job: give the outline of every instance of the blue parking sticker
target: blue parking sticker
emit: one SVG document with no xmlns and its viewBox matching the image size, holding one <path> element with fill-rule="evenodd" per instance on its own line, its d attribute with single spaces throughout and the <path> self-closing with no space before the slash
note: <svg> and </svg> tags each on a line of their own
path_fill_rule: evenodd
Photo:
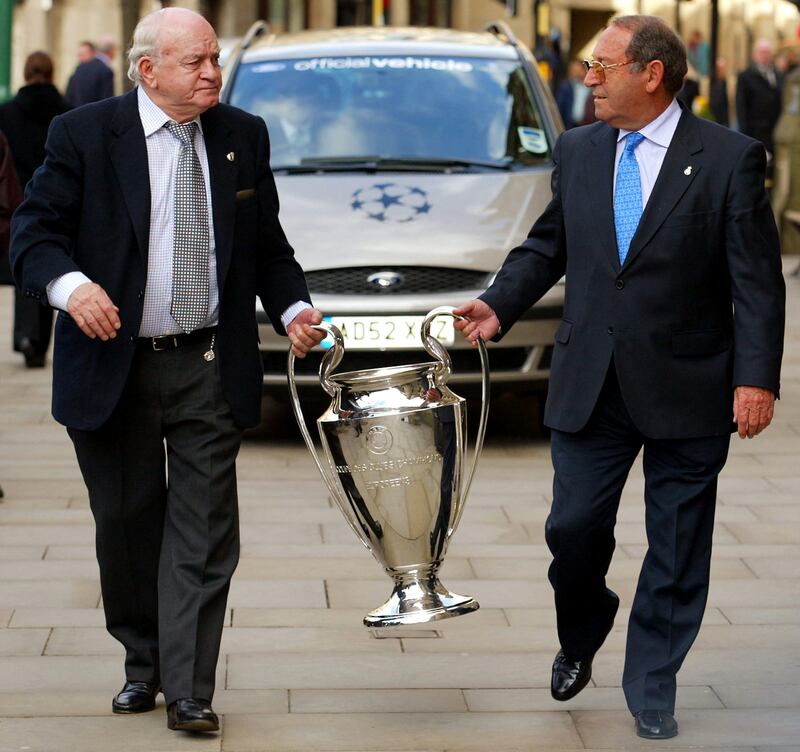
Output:
<svg viewBox="0 0 800 752">
<path fill-rule="evenodd" d="M 524 126 L 517 127 L 518 134 L 522 148 L 531 153 L 538 154 L 543 154 L 547 152 L 547 143 L 545 135 L 541 129 Z"/>
</svg>

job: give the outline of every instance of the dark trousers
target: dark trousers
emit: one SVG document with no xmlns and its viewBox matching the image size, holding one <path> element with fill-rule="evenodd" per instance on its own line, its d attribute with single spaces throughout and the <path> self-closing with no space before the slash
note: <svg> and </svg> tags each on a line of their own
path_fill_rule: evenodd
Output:
<svg viewBox="0 0 800 752">
<path fill-rule="evenodd" d="M 13 337 L 14 351 L 21 351 L 27 339 L 36 354 L 47 354 L 51 337 L 53 317 L 53 309 L 23 295 L 19 290 L 15 289 Z"/>
<path fill-rule="evenodd" d="M 239 543 L 235 461 L 242 436 L 221 393 L 217 361 L 208 362 L 202 357 L 210 344 L 203 342 L 160 353 L 139 348 L 122 399 L 109 421 L 98 431 L 69 430 L 89 493 L 90 503 L 96 524 L 96 543 L 107 628 L 125 647 L 127 680 L 161 681 L 167 703 L 190 696 L 211 701 L 230 580 L 238 561 Z"/>
<path fill-rule="evenodd" d="M 546 539 L 554 558 L 548 574 L 555 593 L 559 639 L 566 654 L 576 659 L 590 658 L 600 648 L 612 626 L 618 603 L 616 595 L 606 587 L 606 576 L 615 546 L 614 527 L 621 493 L 631 467 L 641 448 L 644 452 L 646 528 L 648 543 L 629 622 L 623 685 L 629 710 L 659 709 L 674 712 L 677 673 L 699 629 L 707 600 L 717 479 L 727 457 L 730 435 L 688 439 L 654 440 L 639 434 L 627 412 L 612 365 L 594 412 L 587 426 L 578 433 L 551 432 L 551 450 L 555 473 L 553 505 L 546 524 Z"/>
</svg>

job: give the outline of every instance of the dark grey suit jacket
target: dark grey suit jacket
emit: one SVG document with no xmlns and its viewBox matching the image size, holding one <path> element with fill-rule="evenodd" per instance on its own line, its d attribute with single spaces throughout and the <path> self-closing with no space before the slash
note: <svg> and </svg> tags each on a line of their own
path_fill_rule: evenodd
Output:
<svg viewBox="0 0 800 752">
<path fill-rule="evenodd" d="M 57 318 L 54 357 L 53 414 L 58 421 L 75 429 L 94 430 L 107 420 L 120 398 L 133 358 L 142 315 L 149 242 L 150 191 L 147 150 L 135 92 L 79 108 L 56 118 L 50 128 L 44 165 L 34 174 L 23 202 L 14 217 L 10 258 L 16 282 L 26 296 L 45 301 L 48 282 L 61 275 L 78 269 L 103 287 L 120 310 L 122 327 L 114 341 L 86 338 L 68 314 L 61 312 Z M 228 105 L 218 105 L 201 116 L 210 174 L 220 300 L 217 351 L 223 391 L 239 426 L 256 426 L 260 417 L 262 374 L 255 309 L 257 294 L 277 331 L 284 334 L 279 315 L 297 300 L 310 300 L 303 273 L 278 221 L 278 196 L 269 166 L 269 141 L 264 121 Z"/>
<path fill-rule="evenodd" d="M 556 145 L 551 202 L 531 230 L 527 239 L 510 253 L 493 286 L 480 297 L 496 311 L 504 332 L 548 289 L 566 273 L 565 316 L 556 334 L 545 422 L 549 427 L 573 433 L 588 422 L 613 358 L 627 408 L 638 429 L 650 438 L 683 438 L 724 434 L 732 429 L 732 393 L 735 385 L 761 386 L 778 393 L 783 338 L 785 293 L 776 227 L 764 187 L 765 155 L 762 144 L 684 111 L 622 268 L 619 263 L 613 216 L 613 178 L 617 130 L 601 122 L 565 132 Z"/>
</svg>

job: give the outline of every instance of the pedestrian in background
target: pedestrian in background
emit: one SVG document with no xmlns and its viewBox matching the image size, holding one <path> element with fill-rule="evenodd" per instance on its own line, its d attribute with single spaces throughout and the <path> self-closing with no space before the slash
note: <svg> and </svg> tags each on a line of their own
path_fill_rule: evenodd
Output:
<svg viewBox="0 0 800 752">
<path fill-rule="evenodd" d="M 170 730 L 217 731 L 220 723 L 211 705 L 230 580 L 239 559 L 239 535 L 235 462 L 244 429 L 260 421 L 263 383 L 255 310 L 258 297 L 277 332 L 289 335 L 294 353 L 301 357 L 324 336 L 307 324 L 321 322 L 322 314 L 310 306 L 306 281 L 278 219 L 278 197 L 269 164 L 269 138 L 263 119 L 218 102 L 221 80 L 217 37 L 205 18 L 185 8 L 168 8 L 148 14 L 137 24 L 129 57 L 129 77 L 138 86 L 126 95 L 81 107 L 53 119 L 44 165 L 35 175 L 13 220 L 12 269 L 23 293 L 59 308 L 54 351 L 53 413 L 73 441 L 94 517 L 103 602 L 108 631 L 125 646 L 125 684 L 111 703 L 115 713 L 149 712 L 163 688 Z"/>
<path fill-rule="evenodd" d="M 5 265 L 9 246 L 10 224 L 13 213 L 19 204 L 22 198 L 20 185 L 15 168 L 12 155 L 4 134 L 0 130 L 0 265 Z M 0 500 L 5 495 L 0 486 Z"/>
<path fill-rule="evenodd" d="M 708 75 L 710 67 L 709 62 L 709 46 L 701 31 L 695 29 L 692 33 L 687 44 L 687 59 L 688 63 L 694 70 L 698 76 L 703 77 Z"/>
<path fill-rule="evenodd" d="M 765 154 L 760 143 L 694 115 L 674 100 L 688 67 L 683 43 L 662 20 L 647 15 L 615 18 L 597 40 L 586 82 L 592 89 L 599 124 L 563 132 L 554 149 L 553 198 L 522 244 L 511 251 L 492 285 L 480 298 L 454 311 L 470 319 L 455 324 L 471 341 L 503 334 L 563 276 L 567 282 L 564 318 L 556 333 L 544 423 L 550 428 L 554 473 L 553 502 L 544 533 L 554 558 L 548 574 L 554 590 L 560 645 L 552 670 L 551 694 L 561 702 L 576 696 L 591 680 L 593 658 L 612 628 L 620 600 L 605 582 L 615 545 L 614 528 L 621 494 L 636 456 L 643 450 L 645 519 L 648 545 L 630 615 L 622 685 L 638 736 L 652 740 L 676 736 L 676 676 L 698 632 L 707 601 L 718 474 L 726 463 L 731 431 L 752 439 L 770 424 L 778 391 L 783 342 L 785 293 L 777 231 L 764 186 Z"/>
<path fill-rule="evenodd" d="M 736 94 L 736 111 L 739 131 L 761 142 L 767 150 L 770 161 L 774 151 L 773 132 L 781 111 L 781 78 L 773 63 L 773 48 L 769 41 L 761 39 L 756 41 L 753 47 L 751 64 L 738 75 Z"/>
<path fill-rule="evenodd" d="M 727 78 L 727 67 L 725 58 L 719 56 L 715 62 L 714 73 L 710 80 L 709 91 L 709 106 L 713 117 L 716 122 L 727 127 L 730 125 L 730 113 Z"/>
<path fill-rule="evenodd" d="M 88 48 L 95 49 L 95 53 L 88 59 L 79 63 L 69 80 L 66 91 L 66 99 L 74 107 L 108 98 L 114 96 L 114 76 L 112 66 L 112 60 L 116 47 L 115 42 L 109 37 L 105 36 L 97 45 L 93 45 L 89 42 L 82 42 L 79 46 L 79 58 L 86 55 Z"/>
<path fill-rule="evenodd" d="M 581 62 L 576 60 L 570 63 L 567 79 L 561 83 L 556 93 L 556 102 L 566 129 L 592 122 L 592 119 L 587 119 L 587 109 L 590 108 L 593 112 L 593 105 L 591 101 L 591 92 L 584 84 L 585 71 Z"/>
<path fill-rule="evenodd" d="M 0 129 L 5 133 L 15 162 L 20 183 L 24 189 L 34 172 L 44 161 L 47 132 L 52 119 L 71 108 L 53 84 L 53 61 L 46 52 L 37 51 L 27 57 L 24 68 L 25 85 L 19 89 L 14 99 L 0 107 Z M 23 354 L 26 366 L 31 368 L 44 366 L 51 337 L 53 315 L 52 308 L 24 295 L 16 288 L 15 295 L 13 341 L 14 350 Z"/>
</svg>

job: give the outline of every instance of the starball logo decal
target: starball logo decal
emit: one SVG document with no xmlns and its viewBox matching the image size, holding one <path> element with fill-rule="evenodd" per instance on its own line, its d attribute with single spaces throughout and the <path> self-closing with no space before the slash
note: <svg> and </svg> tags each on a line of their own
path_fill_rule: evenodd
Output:
<svg viewBox="0 0 800 752">
<path fill-rule="evenodd" d="M 359 189 L 352 194 L 351 206 L 352 210 L 374 220 L 381 222 L 388 222 L 407 223 L 430 211 L 432 207 L 428 200 L 427 192 L 420 188 L 392 183 L 382 183 Z"/>
</svg>

